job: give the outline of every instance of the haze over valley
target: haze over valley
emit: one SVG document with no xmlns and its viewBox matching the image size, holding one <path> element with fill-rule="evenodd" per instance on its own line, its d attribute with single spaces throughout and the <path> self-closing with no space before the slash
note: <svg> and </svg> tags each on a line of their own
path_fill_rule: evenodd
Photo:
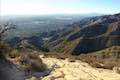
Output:
<svg viewBox="0 0 120 80">
<path fill-rule="evenodd" d="M 120 80 L 120 11 L 119 0 L 58 0 L 18 0 L 1 0 L 0 5 L 0 80 Z"/>
</svg>

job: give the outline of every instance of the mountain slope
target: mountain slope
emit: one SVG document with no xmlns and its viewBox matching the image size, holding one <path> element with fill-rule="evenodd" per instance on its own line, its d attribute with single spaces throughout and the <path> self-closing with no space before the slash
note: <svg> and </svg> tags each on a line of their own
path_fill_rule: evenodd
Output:
<svg viewBox="0 0 120 80">
<path fill-rule="evenodd" d="M 50 38 L 53 39 L 46 44 L 49 44 L 54 45 L 52 47 L 48 45 L 49 49 L 52 51 L 60 52 L 63 53 L 67 51 L 71 51 L 70 53 L 77 55 L 79 55 L 81 53 L 86 53 L 90 52 L 99 51 L 99 50 L 114 46 L 119 46 L 120 44 L 120 14 L 117 14 L 113 15 L 108 15 L 97 17 L 93 17 L 84 19 L 69 26 L 69 27 L 67 26 L 68 30 L 67 28 L 66 32 L 61 32 L 61 34 L 57 35 L 56 39 L 54 39 Z M 67 33 L 67 32 L 71 31 L 70 33 Z M 66 33 L 68 34 L 64 35 L 62 34 L 65 34 Z M 59 31 L 58 33 L 60 33 Z M 54 37 L 53 35 L 52 37 Z M 61 50 L 62 48 L 62 52 Z M 66 45 L 67 44 L 69 45 Z M 71 46 L 72 45 L 74 46 Z M 67 50 L 64 50 L 65 49 Z"/>
</svg>

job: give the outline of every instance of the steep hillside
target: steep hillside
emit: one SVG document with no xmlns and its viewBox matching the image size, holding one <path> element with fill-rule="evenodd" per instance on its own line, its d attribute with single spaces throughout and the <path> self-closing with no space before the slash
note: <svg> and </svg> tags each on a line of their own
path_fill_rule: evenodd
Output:
<svg viewBox="0 0 120 80">
<path fill-rule="evenodd" d="M 10 46 L 15 48 L 20 49 L 24 48 L 25 50 L 25 48 L 28 49 L 26 48 L 30 49 L 42 51 L 48 52 L 49 50 L 43 46 L 43 41 L 41 37 L 36 36 L 33 36 L 29 37 L 15 37 L 8 41 L 7 41 Z"/>
<path fill-rule="evenodd" d="M 99 17 L 93 17 L 84 19 L 79 22 L 77 22 L 69 26 L 69 27 L 66 31 L 66 32 L 62 32 L 61 34 L 57 35 L 56 39 L 53 39 L 52 38 L 54 38 L 54 36 L 53 35 L 50 41 L 47 43 L 49 48 L 51 51 L 62 52 L 62 53 L 66 52 L 67 49 L 67 53 L 69 50 L 72 54 L 79 55 L 81 53 L 85 53 L 97 51 L 110 47 L 115 46 L 119 46 L 120 44 L 120 14 L 116 14 L 114 15 L 107 15 Z M 65 36 L 64 34 L 66 33 L 67 33 Z M 60 33 L 59 31 L 58 33 Z M 68 32 L 69 32 L 68 34 L 67 32 Z"/>
<path fill-rule="evenodd" d="M 119 46 L 120 44 L 120 14 L 117 14 L 113 15 L 109 15 L 93 17 L 85 18 L 79 21 L 72 24 L 73 25 L 68 25 L 62 29 L 53 30 L 49 32 L 45 32 L 38 34 L 34 36 L 29 37 L 21 39 L 21 37 L 16 37 L 8 41 L 11 45 L 17 47 L 17 48 L 21 46 L 26 46 L 26 44 L 24 44 L 24 41 L 27 41 L 27 44 L 31 45 L 32 48 L 42 51 L 49 51 L 61 53 L 65 53 L 76 55 L 78 55 L 82 53 L 87 53 L 97 51 L 114 46 Z M 29 45 L 28 47 L 30 47 Z"/>
</svg>

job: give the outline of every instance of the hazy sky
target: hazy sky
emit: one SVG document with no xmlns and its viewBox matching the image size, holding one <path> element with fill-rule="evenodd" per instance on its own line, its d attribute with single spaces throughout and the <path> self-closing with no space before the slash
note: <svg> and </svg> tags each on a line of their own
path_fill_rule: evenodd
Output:
<svg viewBox="0 0 120 80">
<path fill-rule="evenodd" d="M 70 14 L 79 13 L 83 14 L 81 13 L 102 13 L 107 14 L 116 13 L 120 12 L 120 0 L 0 0 L 0 7 L 1 9 L 0 14 L 4 15 L 8 15 L 13 14 L 11 15 L 18 14 L 52 14 L 65 13 Z"/>
</svg>

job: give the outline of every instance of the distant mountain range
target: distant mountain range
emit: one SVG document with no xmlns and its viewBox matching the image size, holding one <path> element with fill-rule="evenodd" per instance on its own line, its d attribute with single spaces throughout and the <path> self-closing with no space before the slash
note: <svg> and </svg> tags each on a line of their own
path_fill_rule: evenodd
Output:
<svg viewBox="0 0 120 80">
<path fill-rule="evenodd" d="M 75 22 L 71 24 L 67 25 L 62 29 L 57 29 L 47 32 L 43 32 L 34 36 L 25 39 L 29 40 L 28 41 L 28 43 L 34 45 L 37 49 L 42 50 L 42 49 L 53 52 L 56 52 L 68 54 L 78 55 L 82 53 L 86 53 L 93 52 L 108 48 L 115 46 L 120 46 L 120 14 L 117 14 L 113 15 L 108 15 L 100 16 L 85 18 L 81 20 Z M 14 37 L 15 40 L 13 41 L 18 41 L 17 44 L 21 42 L 22 40 L 23 39 L 19 40 L 18 38 L 15 39 Z M 12 40 L 8 42 L 10 42 L 10 43 L 14 40 Z M 41 46 L 43 47 L 45 48 L 41 48 Z"/>
</svg>

